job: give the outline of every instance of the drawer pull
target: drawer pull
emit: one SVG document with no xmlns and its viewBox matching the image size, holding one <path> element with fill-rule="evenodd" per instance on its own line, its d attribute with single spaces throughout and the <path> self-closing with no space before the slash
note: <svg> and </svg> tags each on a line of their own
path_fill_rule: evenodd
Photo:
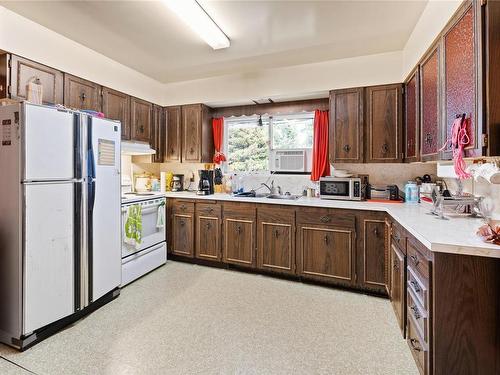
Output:
<svg viewBox="0 0 500 375">
<path fill-rule="evenodd" d="M 349 152 L 351 148 L 350 145 L 347 144 L 343 146 L 343 149 L 345 152 Z"/>
<path fill-rule="evenodd" d="M 382 153 L 385 154 L 389 151 L 389 147 L 387 143 L 384 143 L 382 146 Z"/>
<path fill-rule="evenodd" d="M 206 229 L 207 231 L 211 229 L 211 224 L 210 223 L 206 223 Z"/>
<path fill-rule="evenodd" d="M 413 255 L 410 255 L 410 257 L 413 262 L 416 267 L 420 262 L 417 256 Z"/>
<path fill-rule="evenodd" d="M 397 232 L 394 236 L 394 239 L 399 243 L 401 239 L 398 233 Z"/>
<path fill-rule="evenodd" d="M 412 280 L 411 279 L 410 283 L 413 287 L 413 289 L 414 289 L 416 293 L 420 293 L 421 291 L 421 289 L 419 285 L 416 281 Z"/>
<path fill-rule="evenodd" d="M 409 308 L 413 311 L 413 314 L 415 318 L 416 320 L 417 318 L 417 320 L 421 318 L 421 315 L 419 309 L 414 305 Z"/>
<path fill-rule="evenodd" d="M 331 217 L 328 215 L 324 215 L 326 216 L 322 216 L 320 219 L 321 222 L 326 223 L 331 222 Z"/>
<path fill-rule="evenodd" d="M 379 232 L 378 228 L 374 228 L 373 232 L 376 237 L 378 237 L 379 233 Z"/>
<path fill-rule="evenodd" d="M 211 213 L 215 210 L 211 207 L 210 207 L 205 210 L 210 213 Z"/>
<path fill-rule="evenodd" d="M 185 225 L 185 221 L 184 220 L 180 220 L 180 225 L 183 226 Z"/>
<path fill-rule="evenodd" d="M 324 237 L 324 242 L 327 246 L 329 243 L 329 237 L 330 236 L 326 235 Z"/>
<path fill-rule="evenodd" d="M 278 238 L 279 234 L 280 234 L 278 229 L 277 228 L 274 232 L 275 239 L 276 238 Z"/>
<path fill-rule="evenodd" d="M 235 231 L 239 234 L 237 235 L 241 234 L 242 229 L 240 225 L 237 225 L 235 229 L 237 230 Z"/>
<path fill-rule="evenodd" d="M 393 267 L 395 270 L 399 270 L 399 264 L 396 260 L 393 265 Z"/>
<path fill-rule="evenodd" d="M 186 211 L 186 207 L 183 203 L 180 207 L 180 209 L 184 211 L 185 209 Z"/>
<path fill-rule="evenodd" d="M 411 346 L 413 350 L 418 351 L 416 352 L 421 352 L 422 350 L 422 348 L 416 344 L 420 343 L 418 341 L 418 340 L 412 338 L 412 339 L 409 340 Z"/>
</svg>

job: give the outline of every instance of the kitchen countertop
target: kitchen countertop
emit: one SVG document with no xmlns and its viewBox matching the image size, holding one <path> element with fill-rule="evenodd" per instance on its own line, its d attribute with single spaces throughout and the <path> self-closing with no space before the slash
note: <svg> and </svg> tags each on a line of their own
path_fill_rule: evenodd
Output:
<svg viewBox="0 0 500 375">
<path fill-rule="evenodd" d="M 391 203 L 327 200 L 303 197 L 296 200 L 281 200 L 277 199 L 236 197 L 226 194 L 217 194 L 205 196 L 199 196 L 194 192 L 166 192 L 166 198 L 172 198 L 226 201 L 312 207 L 380 211 L 387 213 L 418 240 L 430 250 L 434 252 L 452 253 L 496 258 L 500 258 L 500 246 L 483 242 L 475 233 L 482 224 L 482 219 L 467 217 L 452 217 L 448 220 L 443 220 L 428 214 L 430 210 L 430 204 L 416 204 L 412 205 Z"/>
</svg>

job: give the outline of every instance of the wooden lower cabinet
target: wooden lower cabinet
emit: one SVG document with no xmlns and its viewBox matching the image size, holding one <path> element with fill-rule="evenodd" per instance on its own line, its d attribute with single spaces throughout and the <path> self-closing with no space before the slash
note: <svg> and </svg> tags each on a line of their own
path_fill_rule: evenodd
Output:
<svg viewBox="0 0 500 375">
<path fill-rule="evenodd" d="M 390 297 L 397 321 L 400 327 L 403 337 L 405 337 L 406 329 L 406 302 L 405 298 L 406 294 L 406 257 L 393 242 L 391 245 L 391 259 L 390 266 L 391 278 Z"/>
<path fill-rule="evenodd" d="M 172 222 L 171 226 L 172 234 L 172 242 L 171 253 L 173 254 L 192 258 L 194 255 L 194 222 L 195 224 L 194 215 L 194 202 L 174 201 L 172 207 L 172 216 L 171 218 Z"/>
<path fill-rule="evenodd" d="M 292 208 L 259 208 L 257 220 L 257 268 L 280 273 L 295 274 L 295 210 Z"/>
<path fill-rule="evenodd" d="M 196 245 L 195 254 L 196 258 L 215 261 L 219 261 L 222 259 L 221 248 L 221 225 L 222 221 L 221 214 L 221 206 L 215 203 L 208 204 L 206 203 L 201 204 L 196 204 Z"/>
<path fill-rule="evenodd" d="M 223 262 L 248 267 L 255 267 L 256 240 L 256 209 L 253 204 L 239 203 L 225 203 L 223 207 Z"/>
</svg>

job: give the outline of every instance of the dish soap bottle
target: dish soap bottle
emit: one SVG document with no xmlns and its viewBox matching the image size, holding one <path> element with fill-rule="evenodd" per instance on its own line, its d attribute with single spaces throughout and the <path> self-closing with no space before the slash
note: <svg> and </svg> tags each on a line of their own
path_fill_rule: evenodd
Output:
<svg viewBox="0 0 500 375">
<path fill-rule="evenodd" d="M 415 181 L 408 181 L 406 185 L 405 186 L 405 203 L 412 204 L 418 203 L 419 199 L 418 187 Z"/>
</svg>

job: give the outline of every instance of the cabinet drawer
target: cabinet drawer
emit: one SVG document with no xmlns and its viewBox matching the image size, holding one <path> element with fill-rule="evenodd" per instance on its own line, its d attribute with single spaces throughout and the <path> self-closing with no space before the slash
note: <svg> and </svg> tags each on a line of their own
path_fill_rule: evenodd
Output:
<svg viewBox="0 0 500 375">
<path fill-rule="evenodd" d="M 247 218 L 255 220 L 256 212 L 256 208 L 254 204 L 234 202 L 229 203 L 224 203 L 223 208 L 223 213 L 224 217 L 241 218 Z"/>
<path fill-rule="evenodd" d="M 422 306 L 414 295 L 412 289 L 408 289 L 407 296 L 407 313 L 413 320 L 415 324 L 417 330 L 418 329 L 420 336 L 422 337 L 426 344 L 429 344 L 429 318 L 428 313 Z"/>
<path fill-rule="evenodd" d="M 194 202 L 186 201 L 179 201 L 177 200 L 173 202 L 172 211 L 174 213 L 194 213 L 195 206 Z"/>
<path fill-rule="evenodd" d="M 339 211 L 327 209 L 301 209 L 297 211 L 297 223 L 305 224 L 320 225 L 337 226 L 353 228 L 355 225 L 355 215 Z"/>
<path fill-rule="evenodd" d="M 196 213 L 200 215 L 207 216 L 211 216 L 220 218 L 222 213 L 222 209 L 220 205 L 215 204 L 211 203 L 197 203 L 196 206 Z"/>
<path fill-rule="evenodd" d="M 429 311 L 429 296 L 428 289 L 427 285 L 409 265 L 407 268 L 407 288 L 413 292 L 418 302 L 422 305 L 425 310 Z"/>
<path fill-rule="evenodd" d="M 394 244 L 406 255 L 407 244 L 406 243 L 407 240 L 406 235 L 404 230 L 398 223 L 394 222 L 393 221 L 391 228 L 391 239 Z"/>
<path fill-rule="evenodd" d="M 407 342 L 421 374 L 429 374 L 429 364 L 430 356 L 428 347 L 422 339 L 417 330 L 413 318 L 409 317 L 407 324 Z"/>
<path fill-rule="evenodd" d="M 417 246 L 412 239 L 408 239 L 407 244 L 407 258 L 408 266 L 412 268 L 416 271 L 423 277 L 427 280 L 429 279 L 429 269 L 430 267 L 429 262 L 425 256 L 418 250 Z"/>
</svg>

